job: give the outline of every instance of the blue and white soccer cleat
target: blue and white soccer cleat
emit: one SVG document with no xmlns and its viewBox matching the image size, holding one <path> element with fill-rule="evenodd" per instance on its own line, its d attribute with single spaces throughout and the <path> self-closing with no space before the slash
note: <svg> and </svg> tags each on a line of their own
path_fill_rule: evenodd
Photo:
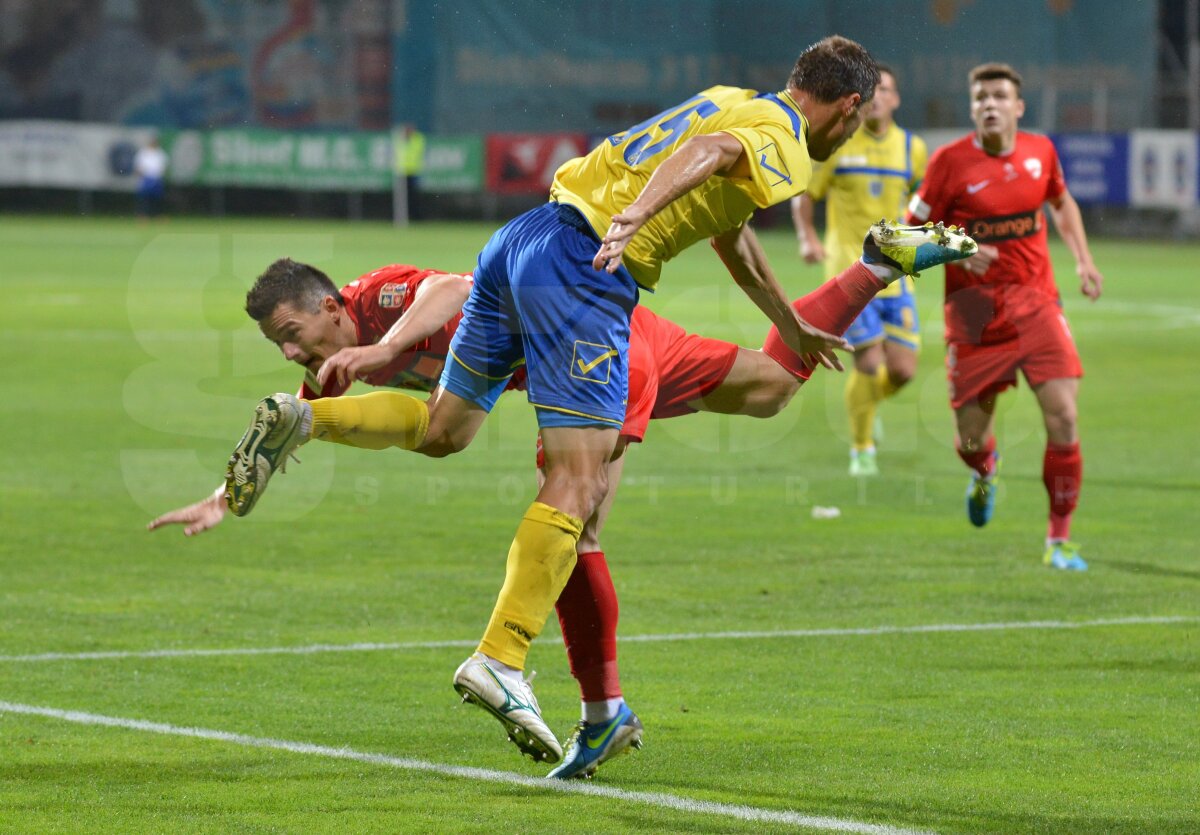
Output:
<svg viewBox="0 0 1200 835">
<path fill-rule="evenodd" d="M 537 700 L 533 693 L 529 679 L 523 679 L 515 687 L 503 676 L 495 671 L 482 653 L 474 652 L 455 672 L 453 685 L 464 701 L 478 705 L 499 720 L 504 727 L 510 740 L 524 753 L 534 760 L 554 764 L 562 758 L 562 747 L 542 718 Z"/>
<path fill-rule="evenodd" d="M 233 452 L 227 464 L 225 499 L 231 511 L 237 516 L 244 516 L 252 510 L 276 470 L 283 471 L 288 458 L 306 439 L 300 431 L 304 410 L 308 406 L 292 394 L 278 393 L 259 402 L 253 420 Z"/>
<path fill-rule="evenodd" d="M 920 271 L 942 264 L 967 258 L 979 251 L 976 242 L 957 227 L 931 223 L 918 226 L 907 226 L 889 222 L 884 219 L 870 227 L 863 244 L 863 261 L 869 264 L 887 265 L 911 276 L 917 276 Z"/>
<path fill-rule="evenodd" d="M 991 473 L 986 479 L 974 471 L 966 493 L 966 508 L 969 521 L 976 527 L 984 527 L 992 517 L 994 512 L 998 487 L 998 475 L 1001 459 L 999 453 L 993 451 L 993 464 Z"/>
<path fill-rule="evenodd" d="M 628 706 L 622 703 L 618 715 L 608 722 L 599 724 L 590 724 L 583 721 L 579 722 L 571 737 L 562 763 L 548 774 L 547 778 L 558 779 L 584 778 L 589 780 L 601 764 L 630 750 L 642 748 L 643 725 Z"/>
<path fill-rule="evenodd" d="M 1075 571 L 1088 571 L 1088 565 L 1079 554 L 1079 548 L 1077 544 L 1066 541 L 1056 541 L 1048 543 L 1043 556 L 1043 561 L 1046 566 L 1062 570 Z"/>
</svg>

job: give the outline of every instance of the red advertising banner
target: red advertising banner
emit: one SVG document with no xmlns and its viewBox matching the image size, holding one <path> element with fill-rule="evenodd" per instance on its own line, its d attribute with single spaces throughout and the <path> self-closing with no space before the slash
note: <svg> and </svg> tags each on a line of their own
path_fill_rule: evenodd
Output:
<svg viewBox="0 0 1200 835">
<path fill-rule="evenodd" d="M 558 134 L 490 134 L 486 141 L 486 187 L 489 192 L 504 194 L 533 193 L 548 193 L 555 172 L 560 165 L 570 159 L 585 154 L 588 149 L 586 134 L 562 133 Z"/>
</svg>

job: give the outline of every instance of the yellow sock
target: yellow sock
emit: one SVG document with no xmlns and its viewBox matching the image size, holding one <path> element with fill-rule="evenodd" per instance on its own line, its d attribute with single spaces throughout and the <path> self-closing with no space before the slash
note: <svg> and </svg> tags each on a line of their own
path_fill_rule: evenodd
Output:
<svg viewBox="0 0 1200 835">
<path fill-rule="evenodd" d="M 864 450 L 873 446 L 873 427 L 877 404 L 881 400 L 877 375 L 867 375 L 853 368 L 849 373 L 844 393 L 846 407 L 849 418 L 853 446 L 857 450 Z"/>
<path fill-rule="evenodd" d="M 415 449 L 423 442 L 429 425 L 429 411 L 425 402 L 409 395 L 394 391 L 379 391 L 363 395 L 320 399 L 309 401 L 313 411 L 313 423 L 311 438 L 362 448 L 379 450 L 394 446 L 409 450 Z"/>
<path fill-rule="evenodd" d="M 540 632 L 573 570 L 576 560 L 576 545 L 583 528 L 583 521 L 536 501 L 529 508 L 519 526 L 508 555 L 505 580 L 478 651 L 518 669 L 523 669 L 531 642 Z"/>
<path fill-rule="evenodd" d="M 877 369 L 875 377 L 879 393 L 879 401 L 888 398 L 895 394 L 900 388 L 892 380 L 885 365 L 880 365 Z"/>
</svg>

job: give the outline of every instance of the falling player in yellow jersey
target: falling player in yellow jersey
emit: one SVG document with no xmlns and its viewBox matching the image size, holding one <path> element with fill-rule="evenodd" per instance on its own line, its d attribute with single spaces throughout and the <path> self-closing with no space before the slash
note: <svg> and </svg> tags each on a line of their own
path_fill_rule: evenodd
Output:
<svg viewBox="0 0 1200 835">
<path fill-rule="evenodd" d="M 896 124 L 892 115 L 901 102 L 893 69 L 880 63 L 880 79 L 861 128 L 841 149 L 816 171 L 806 193 L 792 199 L 792 210 L 802 257 L 809 263 L 824 262 L 826 279 L 840 273 L 860 257 L 862 230 L 882 217 L 901 217 L 909 196 L 923 180 L 928 154 L 924 141 Z M 875 443 L 877 432 L 876 410 L 879 403 L 902 388 L 915 374 L 920 338 L 912 279 L 906 275 L 881 291 L 845 334 L 855 349 L 854 366 L 846 382 L 845 397 L 852 438 L 850 475 L 869 476 L 878 474 Z M 826 199 L 828 228 L 823 246 L 813 225 L 813 201 Z"/>
</svg>

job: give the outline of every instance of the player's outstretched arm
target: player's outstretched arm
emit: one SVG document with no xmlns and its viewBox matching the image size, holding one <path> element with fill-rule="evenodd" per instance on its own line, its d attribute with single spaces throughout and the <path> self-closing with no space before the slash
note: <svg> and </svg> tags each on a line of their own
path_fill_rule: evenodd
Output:
<svg viewBox="0 0 1200 835">
<path fill-rule="evenodd" d="M 1103 277 L 1094 264 L 1088 244 L 1081 212 L 1077 203 L 1069 192 L 1065 191 L 1049 202 L 1052 217 L 1060 235 L 1074 256 L 1076 263 L 1076 271 L 1081 283 L 1081 292 L 1093 301 L 1099 298 L 1102 291 Z"/>
<path fill-rule="evenodd" d="M 751 228 L 745 224 L 739 228 L 713 238 L 712 245 L 735 281 L 777 328 L 785 343 L 800 356 L 811 369 L 819 364 L 831 369 L 844 370 L 843 366 L 833 349 L 853 350 L 847 341 L 841 337 L 819 330 L 799 316 L 771 271 L 766 255 Z"/>
<path fill-rule="evenodd" d="M 643 190 L 629 207 L 612 218 L 612 222 L 593 261 L 593 268 L 614 273 L 622 263 L 623 253 L 629 241 L 646 222 L 665 206 L 715 175 L 749 176 L 749 170 L 741 143 L 731 135 L 724 133 L 713 133 L 693 137 L 685 142 L 655 170 Z"/>
<path fill-rule="evenodd" d="M 346 388 L 353 382 L 387 365 L 415 344 L 440 331 L 462 308 L 470 292 L 472 282 L 469 277 L 455 274 L 440 274 L 427 277 L 417 286 L 412 304 L 379 341 L 372 345 L 344 348 L 323 363 L 317 374 L 317 382 L 322 388 L 332 379 L 336 379 L 341 387 Z"/>
<path fill-rule="evenodd" d="M 146 529 L 152 531 L 164 526 L 175 524 L 184 525 L 184 535 L 189 536 L 196 535 L 212 528 L 222 521 L 228 510 L 224 497 L 225 487 L 223 483 L 214 493 L 199 502 L 166 513 L 149 522 Z"/>
<path fill-rule="evenodd" d="M 815 264 L 823 262 L 827 256 L 813 221 L 814 210 L 812 197 L 806 193 L 792 198 L 791 203 L 791 211 L 799 245 L 799 251 L 802 258 L 806 263 Z"/>
</svg>

